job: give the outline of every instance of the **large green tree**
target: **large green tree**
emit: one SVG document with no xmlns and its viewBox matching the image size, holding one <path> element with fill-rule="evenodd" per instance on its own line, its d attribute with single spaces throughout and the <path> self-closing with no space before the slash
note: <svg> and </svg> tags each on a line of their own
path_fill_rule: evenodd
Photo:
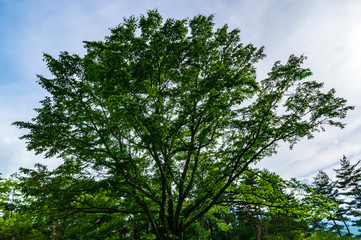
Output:
<svg viewBox="0 0 361 240">
<path fill-rule="evenodd" d="M 39 84 L 50 93 L 41 103 L 42 107 L 36 109 L 37 116 L 28 122 L 14 122 L 16 126 L 30 130 L 21 138 L 26 140 L 28 149 L 43 154 L 48 158 L 56 156 L 65 160 L 60 173 L 81 182 L 78 177 L 87 176 L 91 181 L 84 183 L 83 193 L 99 190 L 104 198 L 109 200 L 119 213 L 129 214 L 128 220 L 145 217 L 151 226 L 150 232 L 156 235 L 158 239 L 178 238 L 185 230 L 194 224 L 222 199 L 226 190 L 247 170 L 249 165 L 275 153 L 279 142 L 288 142 L 292 145 L 304 137 L 313 137 L 313 133 L 323 130 L 325 125 L 344 126 L 340 121 L 352 107 L 346 106 L 346 100 L 335 97 L 335 90 L 322 92 L 323 83 L 304 80 L 312 74 L 301 66 L 306 57 L 292 55 L 284 65 L 277 61 L 266 79 L 257 82 L 255 64 L 264 57 L 263 47 L 258 49 L 251 44 L 245 45 L 241 43 L 238 29 L 229 30 L 227 25 L 214 30 L 213 16 L 197 16 L 191 19 L 176 20 L 172 19 L 163 20 L 158 11 L 148 11 L 147 15 L 125 19 L 123 23 L 111 30 L 111 35 L 98 42 L 84 42 L 87 53 L 83 57 L 63 51 L 57 59 L 45 53 L 44 58 L 53 78 L 39 77 Z M 71 185 L 65 184 L 62 190 L 71 189 Z M 104 203 L 100 208 L 106 211 Z M 96 201 L 91 205 L 97 208 Z"/>
</svg>

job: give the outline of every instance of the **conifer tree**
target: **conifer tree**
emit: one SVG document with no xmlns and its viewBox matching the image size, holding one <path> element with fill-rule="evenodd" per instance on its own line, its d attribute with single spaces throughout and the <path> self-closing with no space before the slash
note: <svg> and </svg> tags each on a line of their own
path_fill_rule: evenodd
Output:
<svg viewBox="0 0 361 240">
<path fill-rule="evenodd" d="M 351 235 L 346 220 L 345 211 L 341 205 L 345 202 L 340 198 L 340 191 L 336 188 L 337 182 L 333 182 L 329 176 L 323 171 L 319 171 L 317 175 L 314 177 L 313 186 L 316 193 L 321 194 L 333 201 L 337 204 L 335 210 L 330 209 L 330 215 L 328 219 L 332 222 L 332 226 L 330 229 L 335 231 L 335 229 L 340 237 L 341 235 L 341 230 L 345 227 L 348 235 Z M 318 225 L 325 227 L 326 225 L 319 222 Z M 337 221 L 342 222 L 344 226 L 340 225 Z"/>
<path fill-rule="evenodd" d="M 341 194 L 345 196 L 348 200 L 347 205 L 348 203 L 348 214 L 356 218 L 354 221 L 354 225 L 361 226 L 361 220 L 356 219 L 361 217 L 361 169 L 359 165 L 361 161 L 360 160 L 354 164 L 350 163 L 352 162 L 344 156 L 340 161 L 340 169 L 334 169 L 336 173 L 337 183 L 337 187 L 342 190 Z"/>
</svg>

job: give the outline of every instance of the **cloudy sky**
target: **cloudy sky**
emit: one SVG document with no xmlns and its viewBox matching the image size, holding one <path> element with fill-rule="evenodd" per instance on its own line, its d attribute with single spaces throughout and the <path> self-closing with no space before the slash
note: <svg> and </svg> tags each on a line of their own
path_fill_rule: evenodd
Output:
<svg viewBox="0 0 361 240">
<path fill-rule="evenodd" d="M 53 167 L 59 162 L 55 160 L 47 160 L 26 151 L 25 143 L 17 138 L 25 132 L 10 125 L 16 120 L 28 120 L 35 115 L 33 109 L 40 106 L 38 102 L 47 94 L 36 83 L 36 74 L 50 76 L 42 59 L 42 53 L 48 53 L 54 56 L 65 50 L 71 53 L 84 54 L 82 40 L 102 40 L 109 33 L 108 29 L 120 23 L 125 16 L 145 14 L 147 9 L 157 9 L 164 17 L 183 18 L 192 17 L 198 14 L 215 14 L 216 27 L 227 23 L 232 28 L 240 28 L 243 43 L 252 43 L 257 46 L 265 46 L 267 58 L 258 65 L 258 78 L 262 79 L 276 60 L 286 61 L 290 54 L 304 54 L 309 57 L 304 67 L 310 67 L 314 74 L 311 78 L 325 83 L 325 89 L 335 88 L 338 96 L 346 98 L 350 105 L 356 106 L 356 110 L 350 113 L 345 122 L 349 125 L 343 130 L 327 127 L 325 133 L 316 134 L 314 139 L 301 141 L 291 152 L 286 145 L 280 147 L 278 154 L 261 162 L 258 167 L 264 167 L 276 172 L 284 177 L 310 178 L 319 170 L 324 170 L 332 175 L 332 168 L 337 167 L 340 158 L 345 155 L 354 162 L 361 158 L 361 9 L 361 1 L 357 0 L 298 0 L 171 0 L 142 0 L 64 0 L 60 1 L 50 0 L 0 0 L 0 172 L 5 176 L 16 171 L 20 167 L 32 167 L 37 161 Z"/>
</svg>

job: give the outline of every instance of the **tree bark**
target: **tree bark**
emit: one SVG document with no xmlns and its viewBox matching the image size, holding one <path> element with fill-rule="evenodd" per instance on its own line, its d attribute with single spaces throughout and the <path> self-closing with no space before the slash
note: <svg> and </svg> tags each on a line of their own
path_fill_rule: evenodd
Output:
<svg viewBox="0 0 361 240">
<path fill-rule="evenodd" d="M 51 236 L 51 240 L 55 240 L 55 234 L 57 222 L 57 220 L 55 220 L 53 226 L 52 235 Z"/>
<path fill-rule="evenodd" d="M 256 230 L 256 234 L 257 240 L 261 240 L 261 227 L 260 220 L 258 214 L 256 216 L 256 226 L 257 226 Z"/>
<path fill-rule="evenodd" d="M 279 237 L 280 237 L 280 235 L 277 227 L 277 223 L 274 215 L 272 214 L 271 213 L 271 218 L 272 224 L 275 230 L 276 235 Z"/>
<path fill-rule="evenodd" d="M 341 216 L 342 220 L 347 230 L 348 234 L 348 236 L 351 236 L 351 234 L 348 226 L 345 220 L 341 214 Z"/>
<path fill-rule="evenodd" d="M 342 236 L 340 232 L 339 228 L 336 222 L 335 221 L 335 220 L 332 216 L 331 218 L 335 226 L 340 237 Z"/>
<path fill-rule="evenodd" d="M 266 238 L 266 240 L 270 239 L 269 238 L 269 237 L 266 225 L 265 224 L 264 220 L 262 216 L 260 216 L 261 220 L 261 226 L 263 226 L 264 231 Z"/>
</svg>

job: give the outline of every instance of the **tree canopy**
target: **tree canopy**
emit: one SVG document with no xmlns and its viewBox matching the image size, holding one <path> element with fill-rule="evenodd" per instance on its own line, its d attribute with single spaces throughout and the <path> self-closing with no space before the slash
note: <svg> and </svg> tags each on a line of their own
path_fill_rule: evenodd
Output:
<svg viewBox="0 0 361 240">
<path fill-rule="evenodd" d="M 26 140 L 28 149 L 33 150 L 38 154 L 44 153 L 46 158 L 57 157 L 65 161 L 54 172 L 60 191 L 57 199 L 66 207 L 95 213 L 119 213 L 119 218 L 146 221 L 150 226 L 150 232 L 160 239 L 176 239 L 188 228 L 195 224 L 208 212 L 227 197 L 226 191 L 240 180 L 251 164 L 275 153 L 280 142 L 287 142 L 292 146 L 304 137 L 312 138 L 315 132 L 323 131 L 326 125 L 345 127 L 341 120 L 352 107 L 346 105 L 346 100 L 335 96 L 335 90 L 322 91 L 323 84 L 306 79 L 312 75 L 310 70 L 301 66 L 307 57 L 291 55 L 286 63 L 276 62 L 265 80 L 259 81 L 256 77 L 256 63 L 265 57 L 264 49 L 240 42 L 240 33 L 239 29 L 229 30 L 227 25 L 214 30 L 213 16 L 198 15 L 191 19 L 164 19 L 154 9 L 139 17 L 132 16 L 113 29 L 104 41 L 84 42 L 87 53 L 83 56 L 62 52 L 57 59 L 45 53 L 44 58 L 53 78 L 39 77 L 38 83 L 50 94 L 41 101 L 42 107 L 36 109 L 37 116 L 29 121 L 18 121 L 13 124 L 30 131 L 21 138 Z M 46 182 L 46 177 L 34 172 L 33 179 L 39 186 L 55 182 Z M 95 192 L 99 198 L 90 198 Z"/>
</svg>

